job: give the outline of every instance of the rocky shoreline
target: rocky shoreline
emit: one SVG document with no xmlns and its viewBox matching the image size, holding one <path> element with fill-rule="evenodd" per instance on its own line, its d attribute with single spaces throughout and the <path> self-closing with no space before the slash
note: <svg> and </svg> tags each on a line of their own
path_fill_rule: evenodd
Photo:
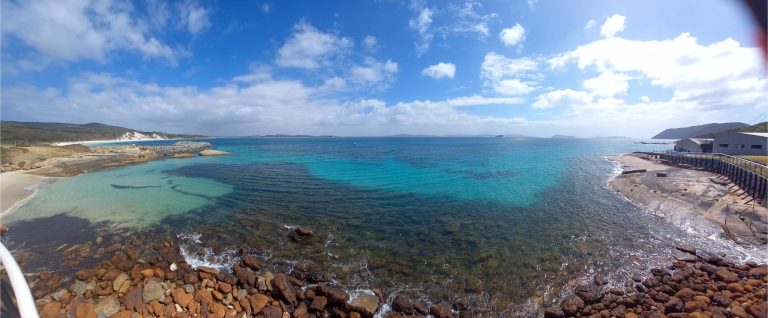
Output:
<svg viewBox="0 0 768 318">
<path fill-rule="evenodd" d="M 259 317 L 276 318 L 299 317 L 372 317 L 383 312 L 383 317 L 471 317 L 472 313 L 465 302 L 459 301 L 451 307 L 437 304 L 430 305 L 398 295 L 388 304 L 380 290 L 349 292 L 334 284 L 332 276 L 328 273 L 310 270 L 294 269 L 287 273 L 272 273 L 263 266 L 261 260 L 253 255 L 253 251 L 245 248 L 239 251 L 240 261 L 230 268 L 220 269 L 202 266 L 193 268 L 185 262 L 176 243 L 172 241 L 159 243 L 148 252 L 133 241 L 123 244 L 117 243 L 98 249 L 96 254 L 105 256 L 112 255 L 93 268 L 81 269 L 71 275 L 43 272 L 28 278 L 42 318 L 65 317 L 89 318 L 102 317 L 131 318 L 144 317 Z M 65 254 L 65 259 L 79 257 L 94 244 L 83 246 L 71 246 Z M 300 226 L 292 232 L 291 239 L 298 240 L 311 236 L 312 231 Z M 386 306 L 392 310 L 381 310 Z"/>
<path fill-rule="evenodd" d="M 41 317 L 93 318 L 98 317 L 134 318 L 147 317 L 234 317 L 238 318 L 257 317 L 287 318 L 292 317 L 494 317 L 473 307 L 471 300 L 460 298 L 451 304 L 431 304 L 422 299 L 414 300 L 400 294 L 385 295 L 378 289 L 349 291 L 336 284 L 332 273 L 299 266 L 283 272 L 272 272 L 268 263 L 263 264 L 258 250 L 244 247 L 238 251 L 238 261 L 230 267 L 218 268 L 201 266 L 194 268 L 187 264 L 176 241 L 153 242 L 130 238 L 124 243 L 107 243 L 98 237 L 95 242 L 63 247 L 62 264 L 73 266 L 71 271 L 43 272 L 28 276 Z M 579 285 L 556 306 L 542 309 L 536 316 L 553 317 L 766 317 L 768 313 L 768 266 L 751 262 L 738 264 L 687 245 L 678 245 L 674 261 L 666 268 L 651 268 L 646 275 L 634 274 L 623 282 L 610 282 L 604 276 L 596 275 L 591 283 Z M 301 241 L 313 236 L 312 230 L 299 226 L 288 235 L 293 241 Z M 98 261 L 84 261 L 90 257 Z"/>
<path fill-rule="evenodd" d="M 647 277 L 634 276 L 627 280 L 622 287 L 607 288 L 607 280 L 600 276 L 595 276 L 592 283 L 577 286 L 573 295 L 568 296 L 557 306 L 546 309 L 544 316 L 548 318 L 561 317 L 735 317 L 743 318 L 752 317 L 768 317 L 768 266 L 751 262 L 739 264 L 724 259 L 720 256 L 698 251 L 690 245 L 677 245 L 679 251 L 671 265 L 665 268 L 651 268 Z"/>
</svg>

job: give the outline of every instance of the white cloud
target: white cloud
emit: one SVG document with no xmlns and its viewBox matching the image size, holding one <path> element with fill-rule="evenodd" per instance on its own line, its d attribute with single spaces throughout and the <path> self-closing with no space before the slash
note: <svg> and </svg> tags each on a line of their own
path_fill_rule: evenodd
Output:
<svg viewBox="0 0 768 318">
<path fill-rule="evenodd" d="M 617 94 L 626 94 L 628 89 L 628 83 L 629 77 L 621 73 L 615 73 L 610 71 L 606 71 L 597 77 L 588 79 L 583 82 L 583 88 L 592 93 L 600 96 L 611 97 Z"/>
<path fill-rule="evenodd" d="M 597 22 L 593 19 L 590 19 L 586 24 L 584 28 L 587 29 L 589 29 L 593 27 L 596 23 Z"/>
<path fill-rule="evenodd" d="M 544 109 L 559 106 L 576 106 L 589 104 L 592 100 L 592 96 L 585 92 L 568 89 L 563 90 L 558 90 L 552 91 L 539 95 L 537 100 L 532 106 L 533 108 Z"/>
<path fill-rule="evenodd" d="M 206 30 L 211 26 L 208 15 L 208 10 L 201 6 L 195 0 L 188 0 L 180 5 L 180 23 L 185 26 L 188 32 L 192 34 L 196 34 Z"/>
<path fill-rule="evenodd" d="M 651 101 L 651 99 L 647 96 L 641 96 L 640 100 L 642 101 L 640 102 L 646 103 L 650 103 Z"/>
<path fill-rule="evenodd" d="M 502 80 L 496 83 L 493 89 L 498 93 L 506 95 L 524 95 L 529 93 L 536 89 L 535 85 L 531 83 L 522 81 L 518 79 L 505 79 L 507 80 Z"/>
<path fill-rule="evenodd" d="M 276 133 L 293 133 L 363 135 L 406 133 L 480 133 L 492 130 L 501 132 L 515 125 L 524 125 L 527 121 L 522 118 L 499 118 L 472 115 L 459 111 L 462 107 L 486 105 L 517 105 L 524 101 L 516 98 L 491 98 L 475 95 L 437 101 L 419 100 L 388 105 L 380 100 L 363 100 L 343 102 L 327 97 L 331 88 L 336 89 L 345 82 L 339 78 L 330 78 L 320 87 L 311 87 L 297 81 L 273 79 L 265 68 L 255 67 L 252 74 L 246 74 L 207 89 L 185 86 L 167 86 L 124 79 L 107 74 L 87 74 L 69 80 L 69 85 L 63 90 L 20 85 L 5 88 L 1 98 L 4 110 L 31 120 L 75 122 L 104 122 L 126 126 L 137 129 L 154 130 L 161 128 L 165 131 L 233 135 Z"/>
<path fill-rule="evenodd" d="M 166 25 L 171 18 L 172 14 L 166 2 L 161 0 L 146 0 L 147 19 L 150 25 L 155 29 L 162 32 Z"/>
<path fill-rule="evenodd" d="M 363 44 L 365 49 L 370 52 L 376 50 L 378 45 L 377 38 L 373 36 L 369 35 L 367 35 L 363 40 Z"/>
<path fill-rule="evenodd" d="M 484 5 L 480 2 L 475 0 L 467 0 L 460 6 L 451 6 L 450 9 L 454 16 L 455 22 L 449 26 L 442 29 L 445 33 L 475 33 L 481 41 L 490 36 L 490 24 L 494 22 L 498 19 L 498 15 L 493 12 L 488 12 L 484 14 L 478 13 L 479 10 L 483 10 Z"/>
<path fill-rule="evenodd" d="M 430 29 L 432 22 L 433 11 L 428 8 L 422 8 L 417 11 L 419 15 L 409 20 L 409 27 L 413 30 L 417 32 L 418 40 L 416 43 L 416 52 L 420 55 L 428 50 L 434 37 L 434 35 Z"/>
<path fill-rule="evenodd" d="M 652 85 L 673 90 L 672 101 L 683 102 L 693 102 L 700 109 L 728 108 L 741 105 L 766 105 L 765 93 L 768 89 L 768 81 L 759 66 L 763 64 L 760 51 L 755 48 L 742 47 L 738 42 L 728 39 L 708 45 L 701 45 L 687 32 L 673 39 L 658 41 L 640 41 L 617 38 L 606 38 L 579 47 L 574 50 L 560 55 L 550 60 L 550 64 L 562 66 L 568 63 L 575 63 L 581 70 L 591 66 L 601 72 L 608 72 L 630 74 L 635 78 L 647 81 Z"/>
<path fill-rule="evenodd" d="M 499 36 L 503 44 L 507 47 L 517 45 L 525 39 L 525 31 L 523 27 L 519 24 L 515 24 L 513 27 L 504 29 L 500 32 Z"/>
<path fill-rule="evenodd" d="M 455 64 L 451 63 L 445 63 L 441 62 L 437 64 L 432 65 L 424 69 L 421 73 L 422 75 L 431 77 L 435 79 L 448 78 L 454 79 L 456 68 Z"/>
<path fill-rule="evenodd" d="M 513 95 L 520 95 L 529 93 L 536 88 L 536 79 L 540 76 L 538 73 L 538 63 L 536 60 L 526 57 L 515 59 L 511 59 L 497 53 L 491 52 L 486 54 L 483 62 L 481 66 L 481 76 L 485 86 L 492 87 L 498 94 Z"/>
<path fill-rule="evenodd" d="M 625 29 L 625 23 L 626 19 L 623 15 L 615 14 L 605 19 L 607 20 L 604 23 L 601 27 L 601 34 L 605 37 L 609 38 L 614 36 Z"/>
<path fill-rule="evenodd" d="M 111 1 L 40 0 L 17 3 L 3 0 L 2 35 L 15 38 L 32 48 L 43 57 L 42 62 L 49 60 L 60 60 L 72 62 L 82 60 L 94 60 L 106 63 L 111 52 L 123 50 L 137 52 L 146 58 L 163 58 L 173 65 L 177 64 L 177 53 L 167 45 L 149 34 L 142 26 L 131 6 L 121 2 Z"/>
<path fill-rule="evenodd" d="M 356 65 L 351 68 L 350 80 L 363 85 L 374 85 L 380 89 L 385 89 L 394 81 L 395 75 L 398 71 L 398 64 L 390 60 L 384 62 L 380 62 L 370 57 L 366 58 L 363 65 Z"/>
<path fill-rule="evenodd" d="M 336 55 L 346 52 L 352 46 L 352 42 L 348 39 L 344 37 L 339 37 L 333 34 L 320 31 L 305 21 L 301 21 L 294 26 L 294 31 L 277 53 L 276 64 L 282 67 L 291 67 L 307 69 L 315 69 L 330 63 L 330 59 Z"/>
</svg>

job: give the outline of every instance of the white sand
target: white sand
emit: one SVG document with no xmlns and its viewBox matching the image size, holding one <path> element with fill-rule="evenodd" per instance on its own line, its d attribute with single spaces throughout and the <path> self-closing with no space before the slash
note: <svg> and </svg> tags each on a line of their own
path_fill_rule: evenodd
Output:
<svg viewBox="0 0 768 318">
<path fill-rule="evenodd" d="M 51 178 L 28 174 L 21 171 L 14 171 L 0 174 L 0 216 L 10 213 L 29 199 L 35 193 L 37 188 Z"/>
</svg>

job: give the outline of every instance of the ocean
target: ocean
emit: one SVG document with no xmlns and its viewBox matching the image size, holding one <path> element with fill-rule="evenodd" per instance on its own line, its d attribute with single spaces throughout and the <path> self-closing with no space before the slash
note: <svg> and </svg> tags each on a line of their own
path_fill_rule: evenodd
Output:
<svg viewBox="0 0 768 318">
<path fill-rule="evenodd" d="M 635 151 L 666 149 L 669 145 L 646 145 L 630 139 L 460 138 L 379 137 L 373 138 L 210 138 L 216 149 L 231 152 L 231 156 L 167 159 L 64 178 L 40 188 L 34 197 L 2 221 L 13 229 L 7 243 L 18 253 L 31 250 L 42 256 L 25 264 L 25 271 L 56 270 L 57 261 L 47 253 L 64 243 L 83 242 L 98 236 L 140 234 L 145 237 L 178 240 L 189 263 L 224 268 L 236 261 L 238 248 L 249 248 L 273 270 L 309 269 L 323 271 L 352 293 L 379 288 L 386 295 L 402 293 L 427 302 L 450 303 L 461 297 L 490 312 L 525 313 L 558 301 L 568 289 L 601 273 L 617 286 L 625 283 L 633 274 L 656 264 L 667 264 L 675 244 L 682 241 L 742 259 L 749 257 L 751 252 L 682 224 L 673 224 L 632 204 L 606 185 L 619 168 L 605 157 Z M 294 243 L 288 235 L 295 226 L 308 226 L 314 233 L 311 239 Z M 146 144 L 165 144 L 173 141 L 151 141 Z"/>
</svg>

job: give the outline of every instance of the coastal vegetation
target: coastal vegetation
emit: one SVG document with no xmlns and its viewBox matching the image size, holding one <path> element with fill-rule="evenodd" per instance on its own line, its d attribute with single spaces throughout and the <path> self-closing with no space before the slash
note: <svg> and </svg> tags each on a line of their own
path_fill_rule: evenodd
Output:
<svg viewBox="0 0 768 318">
<path fill-rule="evenodd" d="M 762 122 L 749 126 L 745 126 L 718 132 L 701 135 L 696 138 L 713 138 L 719 135 L 734 132 L 751 132 L 764 133 L 768 133 L 768 122 Z"/>
<path fill-rule="evenodd" d="M 66 123 L 38 122 L 2 121 L 0 124 L 0 143 L 5 146 L 12 145 L 21 145 L 26 146 L 37 143 L 46 143 L 76 141 L 109 140 L 117 139 L 128 133 L 138 132 L 147 135 L 157 134 L 169 138 L 203 138 L 207 136 L 197 135 L 176 134 L 152 131 L 148 132 L 138 131 L 134 129 L 97 123 L 78 124 Z"/>
<path fill-rule="evenodd" d="M 715 134 L 739 128 L 748 127 L 749 125 L 739 122 L 730 122 L 726 123 L 713 123 L 686 127 L 666 129 L 651 138 L 656 139 L 674 139 L 695 138 L 712 134 Z"/>
</svg>

